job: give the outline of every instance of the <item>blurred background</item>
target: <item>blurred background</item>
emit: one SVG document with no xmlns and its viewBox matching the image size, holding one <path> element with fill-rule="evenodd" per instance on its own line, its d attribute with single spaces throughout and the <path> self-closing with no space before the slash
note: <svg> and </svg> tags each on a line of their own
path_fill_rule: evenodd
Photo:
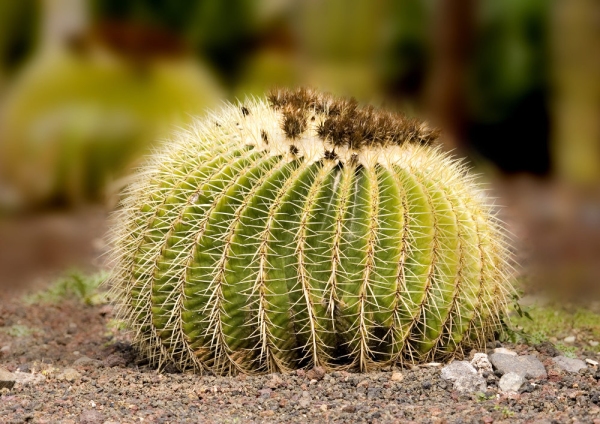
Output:
<svg viewBox="0 0 600 424">
<path fill-rule="evenodd" d="M 132 171 L 149 151 L 170 133 L 221 102 L 261 94 L 270 87 L 306 85 L 418 116 L 441 128 L 443 147 L 465 157 L 491 191 L 514 238 L 518 285 L 527 294 L 592 301 L 600 299 L 600 3 L 596 0 L 466 0 L 459 2 L 441 0 L 0 0 L 0 292 L 19 292 L 42 284 L 71 266 L 91 270 L 102 267 L 107 215 L 114 209 Z"/>
</svg>

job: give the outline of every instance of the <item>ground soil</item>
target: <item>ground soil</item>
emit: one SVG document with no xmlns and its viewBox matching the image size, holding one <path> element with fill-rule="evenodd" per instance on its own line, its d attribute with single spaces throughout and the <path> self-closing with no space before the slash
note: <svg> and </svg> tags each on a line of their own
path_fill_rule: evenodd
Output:
<svg viewBox="0 0 600 424">
<path fill-rule="evenodd" d="M 130 423 L 139 422 L 162 423 L 196 422 L 205 423 L 288 422 L 357 422 L 490 423 L 495 422 L 600 423 L 600 371 L 592 367 L 575 375 L 553 368 L 550 358 L 555 353 L 550 346 L 505 345 L 519 353 L 537 355 L 548 369 L 549 379 L 528 381 L 519 394 L 503 395 L 497 388 L 499 376 L 487 374 L 488 390 L 484 393 L 462 395 L 453 390 L 452 384 L 441 379 L 439 366 L 389 369 L 367 374 L 336 372 L 325 374 L 301 371 L 288 375 L 243 376 L 229 377 L 201 376 L 167 370 L 161 374 L 146 366 L 132 348 L 125 333 L 111 325 L 112 308 L 106 305 L 90 306 L 76 300 L 66 300 L 57 304 L 28 305 L 18 300 L 0 306 L 0 327 L 22 330 L 0 332 L 1 366 L 13 372 L 41 374 L 45 377 L 32 384 L 15 386 L 12 390 L 4 389 L 0 397 L 0 423 Z M 576 345 L 576 356 L 599 359 L 583 345 Z"/>
</svg>

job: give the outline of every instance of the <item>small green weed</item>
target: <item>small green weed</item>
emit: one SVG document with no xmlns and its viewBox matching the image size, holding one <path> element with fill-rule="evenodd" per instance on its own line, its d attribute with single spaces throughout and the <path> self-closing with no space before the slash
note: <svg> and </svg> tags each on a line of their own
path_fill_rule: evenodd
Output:
<svg viewBox="0 0 600 424">
<path fill-rule="evenodd" d="M 127 327 L 127 325 L 125 321 L 117 319 L 110 319 L 107 323 L 106 325 L 107 329 L 112 330 L 117 332 L 125 330 Z"/>
<path fill-rule="evenodd" d="M 107 321 L 105 326 L 106 330 L 103 335 L 106 340 L 107 340 L 103 347 L 107 347 L 114 343 L 114 338 L 120 333 L 127 330 L 127 325 L 125 321 L 114 318 Z"/>
<path fill-rule="evenodd" d="M 502 413 L 504 419 L 509 418 L 514 415 L 514 411 L 513 411 L 506 406 L 495 405 L 494 410 L 499 411 Z"/>
<path fill-rule="evenodd" d="M 30 305 L 36 303 L 58 303 L 63 300 L 69 298 L 75 298 L 80 300 L 89 305 L 97 305 L 107 303 L 108 299 L 107 293 L 98 289 L 101 284 L 107 277 L 107 272 L 101 272 L 90 275 L 86 275 L 78 271 L 71 271 L 57 281 L 48 288 L 39 292 L 27 295 L 23 299 L 25 303 Z"/>
<path fill-rule="evenodd" d="M 495 398 L 494 394 L 488 397 L 485 393 L 481 392 L 476 392 L 475 395 L 475 400 L 478 402 L 484 402 Z"/>
<path fill-rule="evenodd" d="M 10 336 L 15 337 L 25 337 L 30 335 L 36 332 L 37 330 L 33 328 L 20 324 L 15 324 L 5 328 L 0 329 L 3 332 Z"/>
<path fill-rule="evenodd" d="M 555 346 L 563 355 L 564 356 L 570 358 L 577 358 L 576 352 L 577 350 L 578 349 L 574 346 L 570 345 L 566 345 L 563 343 L 559 342 L 555 344 Z"/>
<path fill-rule="evenodd" d="M 509 340 L 515 342 L 524 342 L 535 344 L 548 340 L 552 337 L 559 340 L 571 335 L 578 334 L 578 338 L 593 340 L 600 340 L 600 315 L 590 310 L 581 307 L 571 310 L 555 305 L 547 306 L 533 306 L 527 309 L 527 316 L 521 313 L 511 317 L 510 324 L 511 329 L 507 332 Z M 565 356 L 574 355 L 576 347 L 557 342 L 556 346 Z M 587 346 L 589 350 L 600 351 L 600 346 Z"/>
</svg>

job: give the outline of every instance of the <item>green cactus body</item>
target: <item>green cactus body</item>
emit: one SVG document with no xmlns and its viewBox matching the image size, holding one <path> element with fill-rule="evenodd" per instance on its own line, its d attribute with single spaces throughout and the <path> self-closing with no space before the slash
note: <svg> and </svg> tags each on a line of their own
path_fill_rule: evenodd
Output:
<svg viewBox="0 0 600 424">
<path fill-rule="evenodd" d="M 443 359 L 493 339 L 510 294 L 508 252 L 501 227 L 477 186 L 460 163 L 430 145 L 436 134 L 418 122 L 306 90 L 273 92 L 266 101 L 255 100 L 242 105 L 231 105 L 182 134 L 161 153 L 154 156 L 132 185 L 116 218 L 113 235 L 114 270 L 111 282 L 122 316 L 130 324 L 137 347 L 153 364 L 222 374 L 288 371 L 317 364 L 328 369 L 349 368 L 365 371 L 386 364 Z"/>
</svg>

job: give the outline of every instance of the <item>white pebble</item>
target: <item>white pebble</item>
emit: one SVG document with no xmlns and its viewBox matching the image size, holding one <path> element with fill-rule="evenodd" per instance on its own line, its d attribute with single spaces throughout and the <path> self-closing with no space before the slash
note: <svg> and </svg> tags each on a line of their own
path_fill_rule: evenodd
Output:
<svg viewBox="0 0 600 424">
<path fill-rule="evenodd" d="M 473 360 L 470 363 L 480 374 L 484 372 L 493 372 L 492 364 L 490 362 L 487 354 L 483 353 L 475 353 Z"/>
<path fill-rule="evenodd" d="M 501 391 L 505 393 L 517 393 L 525 381 L 524 377 L 514 372 L 510 372 L 503 375 L 498 384 Z"/>
<path fill-rule="evenodd" d="M 394 372 L 391 377 L 391 380 L 394 381 L 402 381 L 404 377 L 402 373 L 400 372 Z"/>
<path fill-rule="evenodd" d="M 503 348 L 495 348 L 494 351 L 494 353 L 499 353 L 508 355 L 517 356 L 517 353 L 509 349 Z"/>
</svg>

